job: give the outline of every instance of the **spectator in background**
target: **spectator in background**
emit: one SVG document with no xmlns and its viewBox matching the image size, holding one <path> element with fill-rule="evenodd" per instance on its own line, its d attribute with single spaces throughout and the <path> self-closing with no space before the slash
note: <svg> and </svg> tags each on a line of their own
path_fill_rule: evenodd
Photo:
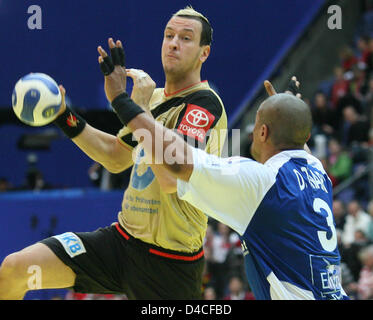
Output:
<svg viewBox="0 0 373 320">
<path fill-rule="evenodd" d="M 373 147 L 373 128 L 372 126 L 369 130 L 369 136 L 368 147 Z"/>
<path fill-rule="evenodd" d="M 230 249 L 229 236 L 230 231 L 229 227 L 219 222 L 217 225 L 217 231 L 214 235 L 212 243 L 212 258 L 211 269 L 213 281 L 215 284 L 215 288 L 218 299 L 222 298 L 224 290 L 227 280 L 227 261 L 228 253 Z"/>
<path fill-rule="evenodd" d="M 369 245 L 361 250 L 359 254 L 359 258 L 361 262 L 362 266 L 359 276 L 358 282 L 350 286 L 351 287 L 356 290 L 358 299 L 365 300 L 369 300 L 373 299 L 373 245 Z"/>
<path fill-rule="evenodd" d="M 346 179 L 350 176 L 352 168 L 352 160 L 348 153 L 342 149 L 341 144 L 335 139 L 333 138 L 329 140 L 328 147 L 329 153 L 327 167 L 327 171 L 331 180 L 332 180 L 334 186 L 338 185 L 338 184 Z"/>
<path fill-rule="evenodd" d="M 224 298 L 224 300 L 255 300 L 255 299 L 254 295 L 250 292 L 249 292 L 244 289 L 242 280 L 238 277 L 234 276 L 230 278 L 228 288 L 228 293 Z"/>
<path fill-rule="evenodd" d="M 349 268 L 354 279 L 354 282 L 358 280 L 359 276 L 362 266 L 361 262 L 359 258 L 359 252 L 364 248 L 370 244 L 370 242 L 363 231 L 358 229 L 354 234 L 354 241 L 349 245 L 345 247 L 343 258 Z"/>
<path fill-rule="evenodd" d="M 207 262 L 211 260 L 212 260 L 213 244 L 214 235 L 214 231 L 212 225 L 210 224 L 208 224 L 204 240 L 204 246 L 203 244 L 205 254 L 205 258 Z"/>
<path fill-rule="evenodd" d="M 102 173 L 103 169 L 104 171 L 104 167 L 100 164 L 98 162 L 94 162 L 89 168 L 88 171 L 88 175 L 90 179 L 90 180 L 95 187 L 100 187 L 101 189 Z M 105 189 L 104 187 L 103 189 Z"/>
<path fill-rule="evenodd" d="M 370 216 L 371 217 L 370 221 L 368 225 L 366 234 L 368 239 L 373 242 L 373 200 L 372 200 L 368 203 L 367 208 L 367 212 Z"/>
<path fill-rule="evenodd" d="M 333 212 L 336 230 L 337 229 L 341 231 L 343 230 L 346 219 L 346 212 L 344 203 L 340 200 L 336 199 L 333 202 Z"/>
<path fill-rule="evenodd" d="M 367 77 L 371 77 L 373 69 L 373 39 L 369 39 L 368 43 L 368 47 L 367 49 L 368 53 L 367 53 L 365 58 L 367 59 L 365 61 L 366 65 L 366 73 Z"/>
<path fill-rule="evenodd" d="M 361 209 L 360 204 L 355 200 L 350 201 L 347 206 L 347 211 L 346 222 L 344 226 L 342 237 L 342 241 L 345 246 L 350 246 L 355 240 L 355 232 L 360 229 L 366 235 L 371 218 L 368 214 Z"/>
<path fill-rule="evenodd" d="M 358 62 L 358 60 L 354 54 L 354 53 L 351 47 L 349 46 L 345 46 L 340 50 L 339 55 L 341 62 L 342 67 L 344 71 L 344 72 L 352 70 L 353 66 Z"/>
<path fill-rule="evenodd" d="M 43 174 L 37 167 L 38 159 L 37 155 L 33 153 L 31 153 L 27 156 L 28 168 L 26 172 L 25 182 L 23 185 L 22 189 L 37 191 L 49 189 L 52 189 L 52 185 L 45 181 Z"/>
<path fill-rule="evenodd" d="M 204 267 L 202 285 L 204 291 L 208 286 L 212 286 L 214 285 L 212 277 L 211 268 L 211 264 L 213 264 L 213 259 L 212 255 L 213 249 L 213 245 L 214 231 L 212 226 L 211 223 L 208 223 L 204 240 L 203 249 L 204 249 L 205 263 Z"/>
<path fill-rule="evenodd" d="M 26 183 L 24 186 L 25 189 L 36 191 L 51 189 L 52 189 L 52 186 L 47 182 L 45 180 L 42 172 L 36 169 L 37 170 L 30 170 L 27 172 L 26 179 Z"/>
<path fill-rule="evenodd" d="M 203 296 L 204 300 L 216 300 L 217 298 L 216 293 L 214 287 L 210 286 L 208 287 L 206 287 L 205 291 L 204 289 L 204 293 Z"/>
<path fill-rule="evenodd" d="M 357 49 L 357 55 L 358 63 L 364 63 L 366 66 L 368 62 L 368 58 L 370 57 L 371 54 L 371 51 L 369 47 L 370 43 L 370 39 L 371 40 L 369 35 L 360 35 L 357 40 L 356 45 Z"/>
<path fill-rule="evenodd" d="M 315 96 L 314 101 L 314 105 L 312 109 L 313 124 L 316 128 L 318 134 L 324 134 L 328 136 L 334 134 L 337 124 L 335 121 L 335 115 L 333 111 L 329 106 L 327 96 L 322 92 L 318 92 Z"/>
<path fill-rule="evenodd" d="M 338 124 L 339 131 L 343 130 L 342 126 L 344 121 L 343 115 L 343 112 L 346 107 L 351 106 L 355 109 L 358 114 L 362 114 L 363 113 L 363 109 L 361 101 L 358 99 L 348 90 L 348 92 L 338 100 L 338 101 L 335 112 L 336 112 L 336 120 Z"/>
<path fill-rule="evenodd" d="M 88 171 L 88 175 L 93 185 L 103 190 L 107 190 L 122 189 L 128 186 L 130 175 L 130 170 L 125 170 L 119 173 L 111 173 L 100 164 L 98 162 L 94 162 L 90 167 Z"/>
<path fill-rule="evenodd" d="M 224 290 L 227 284 L 229 275 L 227 271 L 229 263 L 228 256 L 232 248 L 235 248 L 236 242 L 232 243 L 231 240 L 235 238 L 231 236 L 231 229 L 226 225 L 218 221 L 217 226 L 217 231 L 214 235 L 212 241 L 212 258 L 210 263 L 212 276 L 212 281 L 215 285 L 215 288 L 218 299 L 222 298 L 224 294 Z"/>
<path fill-rule="evenodd" d="M 349 82 L 344 76 L 344 71 L 342 67 L 339 66 L 335 67 L 334 72 L 335 80 L 332 86 L 331 93 L 331 105 L 333 109 L 336 109 L 338 104 L 339 99 L 347 94 L 349 89 Z"/>
<path fill-rule="evenodd" d="M 344 125 L 343 126 L 343 140 L 344 144 L 350 146 L 354 142 L 358 144 L 366 143 L 367 144 L 369 140 L 369 129 L 370 127 L 368 122 L 362 117 L 358 113 L 353 106 L 346 106 L 343 110 Z"/>
<path fill-rule="evenodd" d="M 367 90 L 365 94 L 361 95 L 360 99 L 363 107 L 364 112 L 363 110 L 364 115 L 369 122 L 372 123 L 373 123 L 372 118 L 372 112 L 371 112 L 373 105 L 373 78 L 369 78 L 367 81 Z"/>
<path fill-rule="evenodd" d="M 361 64 L 357 64 L 353 66 L 352 71 L 353 76 L 350 82 L 350 91 L 360 102 L 365 94 L 366 94 L 367 90 L 367 85 L 365 69 L 365 65 Z"/>
</svg>

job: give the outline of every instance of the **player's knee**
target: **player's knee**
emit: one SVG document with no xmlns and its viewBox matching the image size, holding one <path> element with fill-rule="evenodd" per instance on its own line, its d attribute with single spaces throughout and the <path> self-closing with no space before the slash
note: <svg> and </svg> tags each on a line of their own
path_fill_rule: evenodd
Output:
<svg viewBox="0 0 373 320">
<path fill-rule="evenodd" d="M 5 278 L 9 280 L 14 279 L 21 280 L 27 277 L 27 271 L 26 262 L 24 258 L 23 257 L 22 253 L 18 252 L 9 255 L 4 259 L 1 265 L 0 270 L 0 281 Z"/>
<path fill-rule="evenodd" d="M 25 260 L 21 253 L 17 252 L 9 255 L 5 258 L 1 264 L 0 269 L 0 300 L 17 299 L 22 299 L 24 295 L 28 290 L 27 283 L 27 268 L 25 265 Z"/>
</svg>

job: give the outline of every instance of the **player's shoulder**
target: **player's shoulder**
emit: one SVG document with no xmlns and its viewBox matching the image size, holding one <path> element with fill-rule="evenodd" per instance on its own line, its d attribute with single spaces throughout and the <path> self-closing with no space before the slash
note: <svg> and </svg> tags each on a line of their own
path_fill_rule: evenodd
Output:
<svg viewBox="0 0 373 320">
<path fill-rule="evenodd" d="M 222 121 L 226 123 L 226 114 L 223 103 L 218 95 L 211 89 L 207 88 L 208 89 L 201 89 L 193 92 L 186 96 L 184 102 L 185 102 L 186 110 L 189 111 L 196 109 L 203 111 L 201 112 L 206 112 L 214 116 L 214 119 Z"/>
<path fill-rule="evenodd" d="M 273 156 L 265 162 L 265 166 L 271 168 L 275 172 L 287 170 L 293 170 L 289 167 L 291 167 L 300 160 L 299 165 L 309 166 L 313 167 L 322 172 L 324 172 L 321 162 L 315 157 L 311 155 L 304 150 L 298 149 L 300 150 L 286 150 L 279 153 Z"/>
<path fill-rule="evenodd" d="M 211 88 L 207 88 L 205 89 L 201 89 L 189 94 L 186 98 L 187 101 L 191 103 L 194 102 L 202 102 L 208 105 L 211 105 L 223 110 L 224 109 L 224 105 L 221 99 L 217 93 L 212 89 Z"/>
<path fill-rule="evenodd" d="M 311 154 L 307 153 L 307 161 L 310 166 L 316 169 L 323 174 L 326 174 L 326 172 L 322 163 L 318 158 Z"/>
</svg>

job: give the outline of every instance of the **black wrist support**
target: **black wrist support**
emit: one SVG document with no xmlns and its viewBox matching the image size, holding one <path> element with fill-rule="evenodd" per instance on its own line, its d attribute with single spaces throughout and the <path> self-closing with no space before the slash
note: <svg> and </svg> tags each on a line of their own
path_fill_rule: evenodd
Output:
<svg viewBox="0 0 373 320">
<path fill-rule="evenodd" d="M 135 103 L 128 95 L 126 91 L 118 96 L 113 100 L 111 104 L 114 109 L 116 112 L 119 119 L 122 123 L 122 124 L 126 125 L 134 118 L 139 114 L 145 112 L 142 108 Z"/>
<path fill-rule="evenodd" d="M 65 112 L 58 117 L 54 122 L 70 139 L 74 138 L 82 132 L 86 125 L 86 121 L 80 116 L 72 110 L 69 108 L 67 106 Z"/>
</svg>

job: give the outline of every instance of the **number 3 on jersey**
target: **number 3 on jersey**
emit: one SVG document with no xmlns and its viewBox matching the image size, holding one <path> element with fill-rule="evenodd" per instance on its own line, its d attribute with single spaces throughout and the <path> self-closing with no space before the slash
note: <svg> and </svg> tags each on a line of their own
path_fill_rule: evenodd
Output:
<svg viewBox="0 0 373 320">
<path fill-rule="evenodd" d="M 313 203 L 313 208 L 316 213 L 323 214 L 322 211 L 323 210 L 327 213 L 326 220 L 328 227 L 331 229 L 332 235 L 330 239 L 327 238 L 327 232 L 325 231 L 319 231 L 317 232 L 318 238 L 320 242 L 323 249 L 329 252 L 331 252 L 335 250 L 337 246 L 337 236 L 335 227 L 333 221 L 333 217 L 332 212 L 328 204 L 323 200 L 319 198 L 316 198 Z"/>
</svg>

